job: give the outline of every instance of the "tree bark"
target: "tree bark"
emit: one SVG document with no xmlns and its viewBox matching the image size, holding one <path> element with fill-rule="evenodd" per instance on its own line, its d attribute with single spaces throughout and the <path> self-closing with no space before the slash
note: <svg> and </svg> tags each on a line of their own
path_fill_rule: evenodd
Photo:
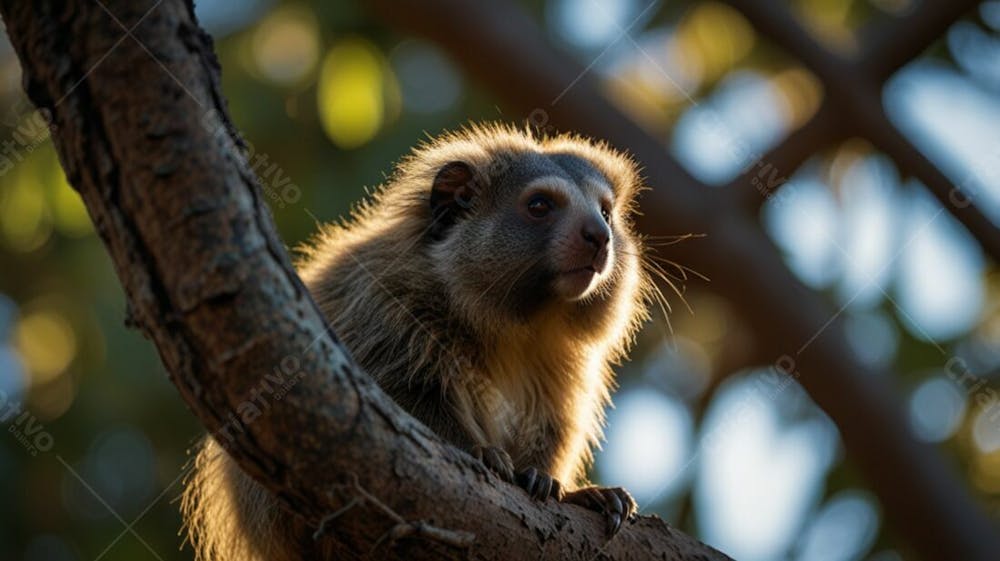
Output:
<svg viewBox="0 0 1000 561">
<path fill-rule="evenodd" d="M 673 529 L 657 517 L 643 517 L 606 542 L 600 516 L 573 506 L 532 501 L 520 490 L 501 482 L 473 458 L 447 444 L 395 405 L 358 367 L 330 329 L 294 271 L 227 116 L 210 39 L 197 25 L 191 4 L 180 0 L 95 2 L 3 0 L 0 10 L 22 65 L 25 88 L 34 104 L 51 115 L 54 141 L 69 181 L 80 193 L 108 251 L 127 295 L 130 321 L 152 340 L 182 397 L 206 427 L 222 440 L 231 439 L 230 451 L 244 469 L 278 495 L 287 508 L 308 520 L 320 534 L 333 535 L 359 557 L 426 559 L 453 557 L 480 559 L 727 559 L 723 555 Z M 286 376 L 282 394 L 260 391 L 268 377 Z"/>
</svg>

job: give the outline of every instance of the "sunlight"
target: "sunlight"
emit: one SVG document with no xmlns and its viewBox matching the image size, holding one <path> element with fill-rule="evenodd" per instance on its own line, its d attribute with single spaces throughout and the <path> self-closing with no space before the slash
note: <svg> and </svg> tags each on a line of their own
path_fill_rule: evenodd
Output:
<svg viewBox="0 0 1000 561">
<path fill-rule="evenodd" d="M 759 378 L 748 376 L 723 385 L 709 410 L 702 430 L 700 467 L 695 487 L 697 521 L 707 542 L 725 551 L 735 558 L 753 561 L 776 559 L 794 540 L 801 520 L 818 500 L 822 482 L 833 460 L 836 434 L 828 422 L 810 421 L 787 423 L 778 414 L 778 403 L 788 400 L 797 390 L 787 390 L 774 401 L 758 390 Z"/>
<path fill-rule="evenodd" d="M 747 166 L 756 162 L 762 152 L 773 144 L 788 125 L 789 117 L 784 108 L 784 97 L 771 80 L 753 71 L 736 71 L 722 81 L 709 99 L 687 110 L 680 118 L 673 133 L 671 149 L 680 162 L 697 178 L 711 184 L 721 184 L 735 177 Z"/>
<path fill-rule="evenodd" d="M 326 55 L 320 72 L 317 98 L 320 120 L 327 135 L 336 144 L 344 148 L 358 148 L 372 139 L 381 127 L 386 117 L 386 88 L 391 87 L 392 78 L 386 72 L 387 68 L 377 50 L 367 42 L 359 39 L 346 39 L 335 45 Z"/>
<path fill-rule="evenodd" d="M 608 414 L 607 442 L 596 458 L 598 470 L 607 485 L 622 485 L 629 489 L 642 509 L 670 497 L 686 484 L 688 473 L 684 468 L 691 453 L 692 421 L 689 411 L 682 403 L 654 390 L 646 389 L 629 389 L 615 399 L 616 407 Z"/>
</svg>

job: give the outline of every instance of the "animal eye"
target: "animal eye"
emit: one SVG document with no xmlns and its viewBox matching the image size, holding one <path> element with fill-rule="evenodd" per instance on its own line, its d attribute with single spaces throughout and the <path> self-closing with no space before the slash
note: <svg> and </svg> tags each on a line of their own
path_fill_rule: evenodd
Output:
<svg viewBox="0 0 1000 561">
<path fill-rule="evenodd" d="M 547 197 L 540 195 L 536 195 L 527 201 L 527 208 L 530 215 L 536 218 L 542 218 L 549 214 L 553 207 L 552 201 Z"/>
<path fill-rule="evenodd" d="M 602 207 L 601 210 L 601 215 L 607 223 L 610 223 L 611 219 L 611 215 L 610 210 L 606 207 Z"/>
</svg>

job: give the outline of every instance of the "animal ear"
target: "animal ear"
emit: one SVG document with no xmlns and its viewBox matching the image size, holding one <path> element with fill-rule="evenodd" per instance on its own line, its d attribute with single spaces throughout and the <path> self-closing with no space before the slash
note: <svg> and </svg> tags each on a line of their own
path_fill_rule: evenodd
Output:
<svg viewBox="0 0 1000 561">
<path fill-rule="evenodd" d="M 459 218 L 467 212 L 479 190 L 474 170 L 468 163 L 460 161 L 454 161 L 446 164 L 439 170 L 434 179 L 430 196 L 430 206 L 432 213 L 433 225 L 431 229 L 435 235 L 439 235 Z"/>
</svg>

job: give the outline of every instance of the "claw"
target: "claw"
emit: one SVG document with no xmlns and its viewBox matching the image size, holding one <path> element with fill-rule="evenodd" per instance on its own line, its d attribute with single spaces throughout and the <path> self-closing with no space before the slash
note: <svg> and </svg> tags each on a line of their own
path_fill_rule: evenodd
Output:
<svg viewBox="0 0 1000 561">
<path fill-rule="evenodd" d="M 528 493 L 528 494 L 534 498 L 535 493 L 534 493 L 537 475 L 537 470 L 534 468 L 529 468 L 522 473 L 519 483 Z"/>
<path fill-rule="evenodd" d="M 538 483 L 538 487 L 536 495 L 536 498 L 540 498 L 542 499 L 547 498 L 550 494 L 552 486 L 552 480 L 549 476 L 539 480 Z"/>
<path fill-rule="evenodd" d="M 625 513 L 625 508 L 621 499 L 616 492 L 605 493 L 607 500 L 609 510 L 614 513 L 621 514 Z"/>
<path fill-rule="evenodd" d="M 636 504 L 628 492 L 621 488 L 586 487 L 566 494 L 562 500 L 565 502 L 579 505 L 604 515 L 606 533 L 609 538 L 614 536 L 621 528 L 623 520 L 633 521 L 636 516 Z"/>
<path fill-rule="evenodd" d="M 493 465 L 498 466 L 501 477 L 507 481 L 513 481 L 514 475 L 512 461 L 507 453 L 498 448 L 491 448 L 490 451 L 492 457 Z"/>
<path fill-rule="evenodd" d="M 558 500 L 562 495 L 561 486 L 558 481 L 553 478 L 549 474 L 532 467 L 530 467 L 516 475 L 516 482 L 520 486 L 534 499 L 543 501 L 550 497 L 554 497 Z"/>
<path fill-rule="evenodd" d="M 622 518 L 620 514 L 615 512 L 612 512 L 608 515 L 606 527 L 606 532 L 608 536 L 612 536 L 616 535 L 619 530 L 621 526 L 621 522 Z"/>
<path fill-rule="evenodd" d="M 513 482 L 515 477 L 512 458 L 503 449 L 492 446 L 476 446 L 471 449 L 472 455 L 484 463 L 484 465 L 495 473 L 502 479 L 508 482 Z"/>
</svg>

